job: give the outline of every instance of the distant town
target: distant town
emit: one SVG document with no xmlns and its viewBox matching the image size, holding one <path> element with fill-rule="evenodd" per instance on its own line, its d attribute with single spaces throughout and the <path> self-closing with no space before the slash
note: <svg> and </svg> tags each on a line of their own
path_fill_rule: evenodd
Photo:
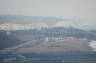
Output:
<svg viewBox="0 0 96 63">
<path fill-rule="evenodd" d="M 19 22 L 20 20 L 21 19 L 20 16 L 16 22 L 13 22 L 12 21 L 10 17 L 9 19 L 7 15 L 7 17 L 5 20 L 3 16 L 2 20 L 5 21 L 5 22 L 1 23 L 0 24 L 0 59 L 0 63 L 75 63 L 73 62 L 80 63 L 91 63 L 93 61 L 96 63 L 96 30 L 90 29 L 90 30 L 78 28 L 78 27 L 75 22 L 63 20 L 61 19 L 51 18 L 45 17 L 47 18 L 37 17 L 29 18 L 33 20 L 31 23 L 22 23 Z M 49 21 L 53 20 L 54 21 L 51 25 L 51 23 L 43 22 L 48 20 Z M 6 22 L 6 20 L 6 19 L 9 20 L 9 22 Z M 36 20 L 39 22 L 32 22 Z M 15 16 L 15 18 L 17 17 L 19 16 Z M 15 21 L 15 19 L 13 19 L 13 21 Z M 15 23 L 18 21 L 19 23 Z M 28 17 L 27 21 L 29 19 Z M 42 20 L 39 19 L 43 18 L 42 19 Z"/>
</svg>

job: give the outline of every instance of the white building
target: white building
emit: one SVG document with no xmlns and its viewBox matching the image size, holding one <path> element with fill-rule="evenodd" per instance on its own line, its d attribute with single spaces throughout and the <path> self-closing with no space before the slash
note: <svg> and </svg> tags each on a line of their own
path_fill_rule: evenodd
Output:
<svg viewBox="0 0 96 63">
<path fill-rule="evenodd" d="M 14 30 L 12 31 L 19 30 L 26 30 L 35 29 L 39 29 L 48 27 L 48 25 L 44 23 L 38 23 L 26 24 L 21 24 L 9 23 L 3 23 L 5 24 L 0 24 L 0 30 L 8 30 L 6 31 Z"/>
</svg>

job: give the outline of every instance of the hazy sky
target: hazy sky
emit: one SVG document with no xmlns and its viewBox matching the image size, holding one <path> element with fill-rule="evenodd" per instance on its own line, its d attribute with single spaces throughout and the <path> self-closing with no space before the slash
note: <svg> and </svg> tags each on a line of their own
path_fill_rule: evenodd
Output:
<svg viewBox="0 0 96 63">
<path fill-rule="evenodd" d="M 83 29 L 83 27 L 87 28 L 85 27 L 90 28 L 95 28 L 96 24 L 96 0 L 0 0 L 0 14 L 11 14 L 24 15 L 39 16 L 51 16 L 66 17 L 77 18 L 81 21 L 77 21 L 80 22 L 79 27 L 80 25 Z M 89 26 L 91 27 L 88 27 Z"/>
<path fill-rule="evenodd" d="M 25 15 L 40 16 L 59 16 L 74 17 L 81 17 L 92 16 L 96 16 L 96 0 L 0 0 L 0 14 L 14 14 Z"/>
</svg>

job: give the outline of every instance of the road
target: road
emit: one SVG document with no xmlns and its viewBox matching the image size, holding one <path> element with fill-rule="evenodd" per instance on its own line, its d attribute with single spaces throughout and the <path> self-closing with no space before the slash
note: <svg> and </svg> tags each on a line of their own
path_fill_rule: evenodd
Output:
<svg viewBox="0 0 96 63">
<path fill-rule="evenodd" d="M 25 42 L 21 44 L 11 47 L 3 49 L 4 50 L 0 50 L 0 53 L 15 53 L 15 51 L 19 50 L 21 48 L 27 47 L 28 46 L 35 47 L 39 45 L 42 41 L 38 40 L 34 40 L 34 41 Z"/>
</svg>

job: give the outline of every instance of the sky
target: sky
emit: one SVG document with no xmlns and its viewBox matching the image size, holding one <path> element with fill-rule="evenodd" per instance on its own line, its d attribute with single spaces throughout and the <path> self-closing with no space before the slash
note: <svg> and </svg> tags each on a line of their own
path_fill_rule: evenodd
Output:
<svg viewBox="0 0 96 63">
<path fill-rule="evenodd" d="M 0 0 L 0 14 L 10 14 L 25 15 L 40 16 L 59 16 L 74 17 L 81 17 L 92 16 L 96 16 L 96 11 L 95 13 L 96 9 L 96 0 Z"/>
<path fill-rule="evenodd" d="M 11 14 L 15 15 L 14 14 L 18 15 L 22 15 L 35 16 L 46 16 L 61 17 L 65 17 L 78 18 L 82 21 L 84 21 L 87 22 L 85 21 L 91 22 L 87 24 L 89 25 L 91 23 L 91 25 L 90 26 L 94 24 L 95 26 L 96 24 L 95 20 L 96 16 L 96 0 L 0 0 L 0 14 Z M 92 18 L 93 22 L 90 21 Z M 82 22 L 81 24 L 83 24 Z"/>
</svg>

